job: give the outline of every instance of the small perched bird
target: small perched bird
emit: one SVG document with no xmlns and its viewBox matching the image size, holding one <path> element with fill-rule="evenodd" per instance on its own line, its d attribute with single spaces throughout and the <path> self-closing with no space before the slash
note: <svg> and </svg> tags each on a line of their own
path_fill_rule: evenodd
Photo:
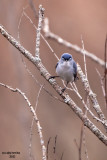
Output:
<svg viewBox="0 0 107 160">
<path fill-rule="evenodd" d="M 58 76 L 52 76 L 49 78 L 54 78 L 59 77 L 66 81 L 66 86 L 67 88 L 67 86 L 69 82 L 73 82 L 77 80 L 78 79 L 77 74 L 77 65 L 75 61 L 73 60 L 72 55 L 69 54 L 69 53 L 66 53 L 62 54 L 62 55 L 59 61 L 56 66 L 56 72 Z M 66 88 L 65 88 L 62 90 L 64 92 Z"/>
</svg>

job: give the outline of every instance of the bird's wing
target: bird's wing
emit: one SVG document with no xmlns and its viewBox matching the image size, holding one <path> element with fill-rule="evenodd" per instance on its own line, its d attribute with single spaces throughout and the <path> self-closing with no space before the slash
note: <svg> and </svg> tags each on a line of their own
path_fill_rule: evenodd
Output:
<svg viewBox="0 0 107 160">
<path fill-rule="evenodd" d="M 73 59 L 73 64 L 74 76 L 74 80 L 76 80 L 77 76 L 77 66 L 74 60 Z"/>
<path fill-rule="evenodd" d="M 59 63 L 58 61 L 55 67 L 55 69 L 56 69 Z"/>
</svg>

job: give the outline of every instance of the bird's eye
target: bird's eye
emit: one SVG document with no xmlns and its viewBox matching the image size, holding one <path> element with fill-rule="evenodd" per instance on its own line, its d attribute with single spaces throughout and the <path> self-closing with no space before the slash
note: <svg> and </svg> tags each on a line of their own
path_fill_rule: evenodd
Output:
<svg viewBox="0 0 107 160">
<path fill-rule="evenodd" d="M 63 58 L 62 56 L 62 60 L 66 60 Z"/>
<path fill-rule="evenodd" d="M 70 60 L 72 60 L 71 56 L 69 59 Z"/>
</svg>

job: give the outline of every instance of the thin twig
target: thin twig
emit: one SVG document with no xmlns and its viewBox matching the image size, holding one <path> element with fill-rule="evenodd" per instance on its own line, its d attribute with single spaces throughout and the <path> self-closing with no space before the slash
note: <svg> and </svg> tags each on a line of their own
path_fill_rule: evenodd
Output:
<svg viewBox="0 0 107 160">
<path fill-rule="evenodd" d="M 33 0 L 28 0 L 30 6 L 33 11 L 35 18 L 38 18 L 38 15 L 37 15 L 35 6 Z"/>
<path fill-rule="evenodd" d="M 59 160 L 62 160 L 64 155 L 64 151 L 63 150 L 61 157 L 61 159 Z"/>
<path fill-rule="evenodd" d="M 85 74 L 87 79 L 88 79 L 87 74 L 86 59 L 85 50 L 84 46 L 84 42 L 82 38 L 82 34 L 81 36 L 82 48 L 83 52 L 84 62 Z"/>
<path fill-rule="evenodd" d="M 41 86 L 38 93 L 36 101 L 35 110 L 36 113 L 37 108 L 40 95 L 41 91 L 43 87 L 43 85 L 41 85 Z"/>
<path fill-rule="evenodd" d="M 80 138 L 79 151 L 79 160 L 82 160 L 82 145 L 84 132 L 84 124 L 82 124 L 81 129 Z"/>
<path fill-rule="evenodd" d="M 79 150 L 79 147 L 76 139 L 74 139 L 74 142 L 78 150 Z"/>
<path fill-rule="evenodd" d="M 49 146 L 51 138 L 52 137 L 50 137 L 47 143 L 47 160 L 48 160 L 49 152 Z"/>
<path fill-rule="evenodd" d="M 88 152 L 86 144 L 85 132 L 86 126 L 83 126 L 83 136 L 82 140 L 84 140 L 82 142 L 84 145 L 86 158 L 89 160 Z M 90 107 L 89 96 L 87 94 L 87 98 L 86 103 L 89 109 Z M 85 115 L 87 115 L 87 110 L 85 110 Z"/>
<path fill-rule="evenodd" d="M 55 139 L 53 150 L 54 155 L 56 152 L 56 144 L 57 140 L 57 136 L 56 134 L 54 141 Z"/>
<path fill-rule="evenodd" d="M 85 131 L 86 127 L 84 127 L 84 128 L 83 141 L 84 146 L 85 150 L 86 159 L 89 160 L 88 152 L 86 144 L 86 137 L 85 139 L 86 135 L 85 137 Z"/>
<path fill-rule="evenodd" d="M 74 139 L 74 142 L 77 148 L 78 152 L 78 156 L 79 158 L 77 159 L 82 160 L 81 156 L 82 152 L 82 147 L 83 135 L 83 129 L 84 125 L 82 124 L 80 135 L 80 141 L 79 146 L 76 139 Z"/>
<path fill-rule="evenodd" d="M 96 70 L 99 76 L 101 84 L 102 90 L 104 96 L 105 98 L 105 90 L 104 86 L 103 79 L 99 71 L 98 70 L 97 68 Z"/>
</svg>

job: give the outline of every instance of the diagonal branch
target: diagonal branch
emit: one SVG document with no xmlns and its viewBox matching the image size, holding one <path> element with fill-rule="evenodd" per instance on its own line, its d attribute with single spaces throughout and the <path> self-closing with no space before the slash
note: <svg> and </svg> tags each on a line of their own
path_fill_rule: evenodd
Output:
<svg viewBox="0 0 107 160">
<path fill-rule="evenodd" d="M 57 84 L 55 80 L 51 79 L 50 80 L 50 75 L 49 73 L 43 65 L 41 61 L 36 60 L 35 57 L 33 57 L 31 53 L 28 51 L 18 42 L 5 30 L 3 26 L 0 25 L 0 32 L 12 45 L 20 51 L 20 53 L 21 53 L 36 66 L 40 73 L 49 83 L 62 98 L 64 101 L 75 113 L 82 121 L 87 128 L 89 128 L 90 131 L 96 135 L 99 139 L 100 140 L 106 145 L 107 145 L 107 137 L 92 123 L 83 112 L 75 103 L 66 93 L 62 93 L 61 87 Z"/>
</svg>

